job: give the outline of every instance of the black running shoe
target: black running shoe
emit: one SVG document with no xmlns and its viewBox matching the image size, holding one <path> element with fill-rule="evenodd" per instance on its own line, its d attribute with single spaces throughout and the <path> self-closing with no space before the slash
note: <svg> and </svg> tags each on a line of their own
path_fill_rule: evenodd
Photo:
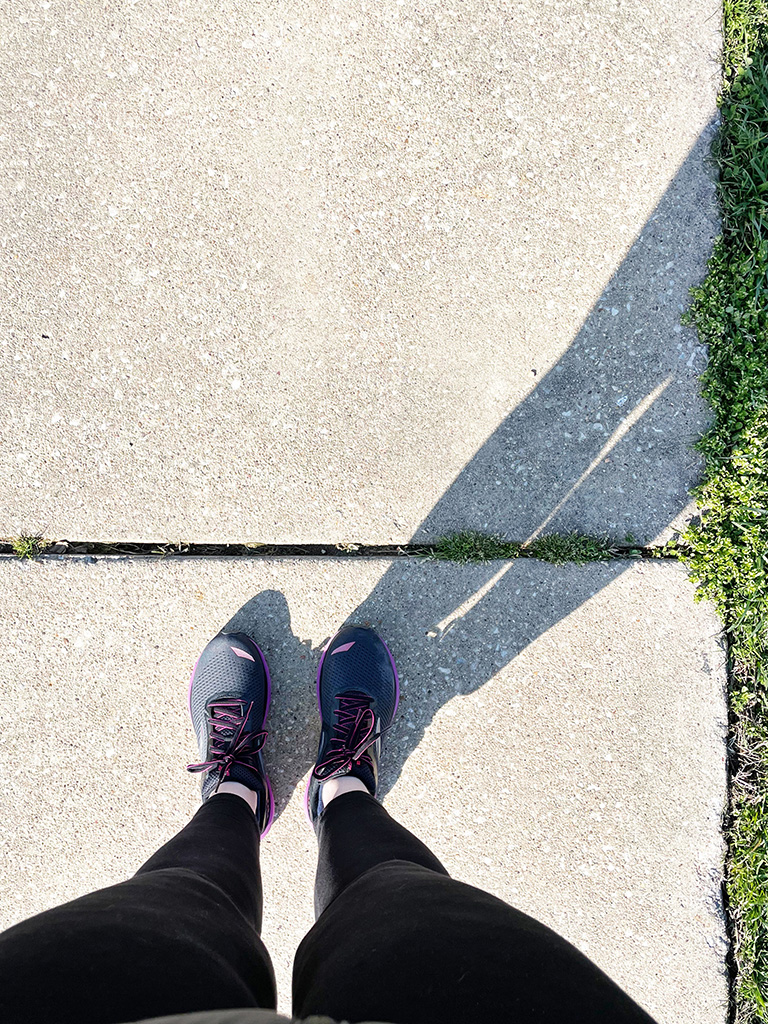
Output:
<svg viewBox="0 0 768 1024">
<path fill-rule="evenodd" d="M 202 782 L 202 798 L 204 802 L 216 793 L 222 781 L 238 782 L 257 793 L 256 819 L 261 834 L 266 835 L 274 816 L 274 799 L 261 752 L 268 733 L 264 730 L 271 694 L 271 683 L 266 660 L 255 642 L 243 633 L 219 633 L 204 649 L 193 670 L 189 690 L 189 709 L 199 746 L 201 763 L 188 765 L 189 772 L 205 772 Z"/>
<path fill-rule="evenodd" d="M 321 733 L 317 760 L 307 786 L 305 801 L 307 815 L 314 829 L 323 809 L 320 791 L 322 783 L 336 777 L 351 776 L 360 779 L 371 793 L 376 797 L 383 734 L 392 724 L 399 699 L 399 682 L 393 658 L 385 643 L 373 629 L 360 626 L 348 626 L 341 629 L 328 644 L 320 661 L 317 678 L 317 698 L 321 721 Z"/>
</svg>

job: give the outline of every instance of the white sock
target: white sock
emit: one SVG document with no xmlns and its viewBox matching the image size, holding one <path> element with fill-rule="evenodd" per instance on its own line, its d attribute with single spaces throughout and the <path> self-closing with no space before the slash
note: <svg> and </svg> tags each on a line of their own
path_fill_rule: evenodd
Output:
<svg viewBox="0 0 768 1024">
<path fill-rule="evenodd" d="M 345 793 L 358 791 L 368 793 L 370 792 L 365 784 L 355 776 L 347 775 L 330 779 L 321 785 L 319 797 L 319 806 L 318 811 L 320 812 L 337 796 Z"/>
<path fill-rule="evenodd" d="M 255 814 L 257 803 L 257 793 L 240 783 L 232 781 L 227 781 L 220 783 L 215 794 L 228 793 L 239 796 L 248 803 Z"/>
</svg>

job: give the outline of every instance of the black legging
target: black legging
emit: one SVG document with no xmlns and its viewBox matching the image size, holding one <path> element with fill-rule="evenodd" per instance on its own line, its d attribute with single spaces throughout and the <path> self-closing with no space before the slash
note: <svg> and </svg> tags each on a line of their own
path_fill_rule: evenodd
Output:
<svg viewBox="0 0 768 1024">
<path fill-rule="evenodd" d="M 356 792 L 338 796 L 321 815 L 315 897 L 318 920 L 298 948 L 293 974 L 293 1013 L 300 1019 L 317 1013 L 348 1021 L 374 1020 L 405 1024 L 468 1024 L 501 1020 L 523 1024 L 653 1024 L 652 1019 L 589 960 L 551 930 L 486 893 L 452 879 L 432 853 L 367 794 Z M 218 794 L 203 805 L 189 824 L 146 863 L 133 878 L 36 916 L 0 934 L 0 1020 L 5 1024 L 111 1024 L 199 1010 L 275 1006 L 275 980 L 269 956 L 259 936 L 262 912 L 258 830 L 248 805 L 236 795 Z"/>
</svg>

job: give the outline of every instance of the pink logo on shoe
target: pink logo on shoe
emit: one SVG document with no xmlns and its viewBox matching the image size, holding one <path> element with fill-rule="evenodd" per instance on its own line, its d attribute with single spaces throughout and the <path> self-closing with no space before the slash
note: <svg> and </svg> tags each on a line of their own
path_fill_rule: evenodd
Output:
<svg viewBox="0 0 768 1024">
<path fill-rule="evenodd" d="M 351 642 L 338 647 L 331 652 L 332 655 L 339 653 L 348 651 L 355 644 L 355 640 Z"/>
<path fill-rule="evenodd" d="M 255 662 L 255 658 L 248 652 L 238 648 L 234 647 L 230 647 L 233 653 L 239 657 Z"/>
</svg>

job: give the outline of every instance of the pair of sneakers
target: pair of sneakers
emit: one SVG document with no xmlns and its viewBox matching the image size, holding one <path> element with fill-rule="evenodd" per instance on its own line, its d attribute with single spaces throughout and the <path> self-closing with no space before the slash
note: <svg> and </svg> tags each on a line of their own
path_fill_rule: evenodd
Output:
<svg viewBox="0 0 768 1024">
<path fill-rule="evenodd" d="M 246 634 L 221 632 L 205 647 L 193 670 L 189 691 L 189 708 L 200 751 L 200 763 L 187 766 L 190 771 L 203 773 L 202 798 L 204 802 L 214 795 L 223 781 L 240 783 L 257 794 L 256 821 L 262 836 L 268 832 L 274 817 L 274 799 L 262 752 L 268 734 L 265 728 L 271 696 L 271 681 L 266 659 L 257 644 Z M 321 728 L 317 759 L 309 779 L 305 799 L 306 813 L 314 829 L 323 809 L 321 787 L 325 781 L 346 775 L 360 779 L 372 795 L 376 796 L 383 734 L 392 724 L 399 699 L 399 683 L 394 661 L 385 643 L 372 628 L 348 625 L 340 630 L 325 647 L 317 672 L 317 699 Z"/>
</svg>

